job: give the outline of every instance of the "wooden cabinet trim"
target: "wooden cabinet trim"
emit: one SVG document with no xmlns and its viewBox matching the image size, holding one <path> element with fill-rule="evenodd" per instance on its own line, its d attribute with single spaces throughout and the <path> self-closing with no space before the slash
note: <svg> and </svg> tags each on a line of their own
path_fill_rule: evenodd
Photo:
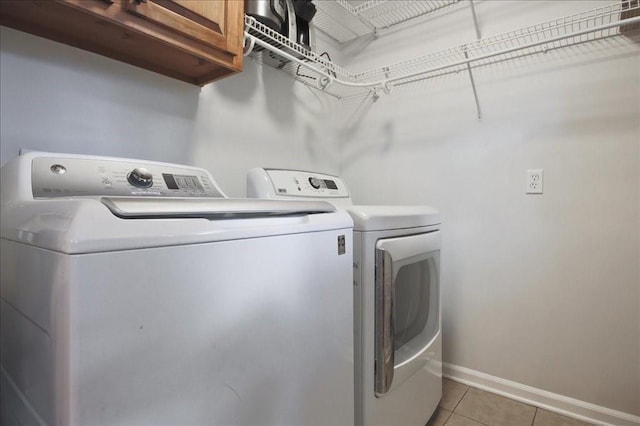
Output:
<svg viewBox="0 0 640 426">
<path fill-rule="evenodd" d="M 188 82 L 201 85 L 242 70 L 243 61 L 242 42 L 244 4 L 242 0 L 224 0 L 224 6 L 211 8 L 207 4 L 191 8 L 187 0 L 174 4 L 169 0 L 147 0 L 162 12 L 157 23 L 125 9 L 128 0 L 27 0 L 0 0 L 0 24 L 86 50 Z M 203 22 L 208 25 L 204 36 L 200 37 Z M 205 11 L 202 20 L 196 16 L 200 10 Z M 194 9 L 190 13 L 185 9 Z"/>
</svg>

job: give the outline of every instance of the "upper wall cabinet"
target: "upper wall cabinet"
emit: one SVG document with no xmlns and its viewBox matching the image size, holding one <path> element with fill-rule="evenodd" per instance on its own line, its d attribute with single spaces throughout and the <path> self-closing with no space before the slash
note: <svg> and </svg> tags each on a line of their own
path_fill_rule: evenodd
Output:
<svg viewBox="0 0 640 426">
<path fill-rule="evenodd" d="M 0 0 L 0 24 L 67 44 L 194 84 L 202 85 L 242 70 L 243 52 L 243 24 L 244 2 L 235 0 Z"/>
</svg>

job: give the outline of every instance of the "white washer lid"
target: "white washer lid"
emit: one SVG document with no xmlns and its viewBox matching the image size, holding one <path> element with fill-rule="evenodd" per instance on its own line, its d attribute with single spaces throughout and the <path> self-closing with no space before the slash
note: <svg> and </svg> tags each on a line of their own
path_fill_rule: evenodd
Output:
<svg viewBox="0 0 640 426">
<path fill-rule="evenodd" d="M 426 206 L 395 206 L 372 205 L 368 206 L 349 206 L 345 208 L 350 214 L 354 222 L 354 231 L 372 231 L 409 228 L 437 225 L 441 223 L 440 213 L 433 208 Z"/>
<path fill-rule="evenodd" d="M 176 203 L 166 199 L 149 199 L 148 204 L 136 197 L 128 204 L 125 199 L 115 199 L 116 205 L 108 207 L 100 197 L 62 197 L 53 199 L 18 202 L 2 206 L 0 218 L 0 238 L 66 254 L 80 254 L 204 243 L 351 228 L 353 223 L 349 214 L 343 210 L 334 210 L 333 206 L 321 202 L 311 209 L 316 212 L 327 206 L 327 213 L 311 214 L 303 204 L 288 201 L 283 206 L 281 201 L 266 200 L 200 199 L 196 203 L 174 206 L 164 214 L 156 212 L 156 208 L 166 202 L 170 205 Z M 298 207 L 303 207 L 299 214 L 293 214 Z M 118 216 L 109 209 L 116 208 Z M 278 210 L 278 204 L 282 205 L 282 209 Z"/>
</svg>

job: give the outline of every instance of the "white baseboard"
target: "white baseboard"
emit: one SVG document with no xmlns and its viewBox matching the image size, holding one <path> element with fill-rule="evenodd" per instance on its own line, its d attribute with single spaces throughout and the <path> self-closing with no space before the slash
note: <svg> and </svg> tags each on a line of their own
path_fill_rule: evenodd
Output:
<svg viewBox="0 0 640 426">
<path fill-rule="evenodd" d="M 452 380 L 516 400 L 525 403 L 556 413 L 598 425 L 634 426 L 640 425 L 640 417 L 627 413 L 611 409 L 533 387 L 497 377 L 464 367 L 443 363 L 443 376 Z"/>
</svg>

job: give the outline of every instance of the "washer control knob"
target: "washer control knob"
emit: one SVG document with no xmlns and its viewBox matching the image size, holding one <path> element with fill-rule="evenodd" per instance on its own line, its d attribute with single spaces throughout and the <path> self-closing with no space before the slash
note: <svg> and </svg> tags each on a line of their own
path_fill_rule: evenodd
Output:
<svg viewBox="0 0 640 426">
<path fill-rule="evenodd" d="M 318 189 L 319 189 L 321 185 L 321 181 L 317 178 L 313 177 L 309 177 L 309 182 L 313 188 Z"/>
<path fill-rule="evenodd" d="M 129 183 L 136 187 L 145 188 L 151 187 L 153 184 L 153 177 L 151 173 L 147 169 L 143 168 L 135 168 L 127 175 L 127 179 Z"/>
</svg>

